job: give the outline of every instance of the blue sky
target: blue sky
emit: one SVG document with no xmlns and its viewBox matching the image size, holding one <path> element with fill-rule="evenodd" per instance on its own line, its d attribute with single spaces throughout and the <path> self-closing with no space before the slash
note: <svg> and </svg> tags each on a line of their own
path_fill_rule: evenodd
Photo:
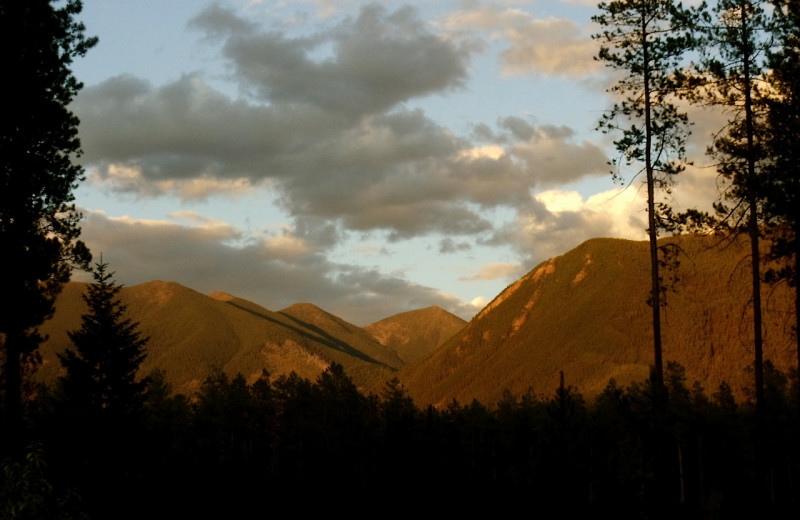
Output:
<svg viewBox="0 0 800 520">
<path fill-rule="evenodd" d="M 131 285 L 155 279 L 175 281 L 202 292 L 225 291 L 277 310 L 296 302 L 311 302 L 360 326 L 406 310 L 438 305 L 467 320 L 511 283 L 543 261 L 598 235 L 645 240 L 644 198 L 637 179 L 627 188 L 613 183 L 606 163 L 612 151 L 609 139 L 593 129 L 612 101 L 605 91 L 614 79 L 597 61 L 591 18 L 597 6 L 585 0 L 364 2 L 356 0 L 132 2 L 85 0 L 81 20 L 100 43 L 72 68 L 85 87 L 72 106 L 79 118 L 86 178 L 75 194 L 84 214 L 83 237 L 97 257 L 101 252 L 123 284 Z M 673 203 L 681 208 L 713 199 L 713 172 L 697 167 L 684 173 Z M 710 133 L 701 117 L 694 134 Z"/>
</svg>

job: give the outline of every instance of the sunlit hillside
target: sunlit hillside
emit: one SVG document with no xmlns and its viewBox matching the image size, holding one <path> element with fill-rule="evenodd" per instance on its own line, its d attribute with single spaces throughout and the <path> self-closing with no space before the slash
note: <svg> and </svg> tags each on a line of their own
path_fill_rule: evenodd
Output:
<svg viewBox="0 0 800 520">
<path fill-rule="evenodd" d="M 120 293 L 132 319 L 150 339 L 142 373 L 162 368 L 177 392 L 192 393 L 214 367 L 232 374 L 240 372 L 252 381 L 265 368 L 275 377 L 291 372 L 313 380 L 333 362 L 340 363 L 363 391 L 379 393 L 386 381 L 397 375 L 418 404 L 444 404 L 450 401 L 496 403 L 505 388 L 520 396 L 529 390 L 548 395 L 558 384 L 562 370 L 566 381 L 590 398 L 603 389 L 612 377 L 621 385 L 646 380 L 652 360 L 651 311 L 646 302 L 649 290 L 649 269 L 647 243 L 614 239 L 594 239 L 561 256 L 542 263 L 495 298 L 468 324 L 442 309 L 430 308 L 400 314 L 360 328 L 305 302 L 276 312 L 224 293 L 204 295 L 175 283 L 157 281 L 126 288 Z M 663 273 L 667 281 L 674 277 L 664 313 L 664 359 L 682 364 L 690 381 L 698 380 L 711 393 L 723 381 L 729 382 L 738 399 L 746 396 L 752 380 L 746 368 L 752 363 L 750 291 L 746 243 L 742 240 L 687 236 L 666 240 L 681 249 L 677 271 Z M 796 360 L 792 332 L 793 296 L 785 286 L 765 287 L 765 358 L 786 372 Z M 58 299 L 56 316 L 41 328 L 49 338 L 42 347 L 43 364 L 36 377 L 52 382 L 61 370 L 55 353 L 71 345 L 65 331 L 78 329 L 85 306 L 79 297 L 86 285 L 71 282 Z"/>
<path fill-rule="evenodd" d="M 612 377 L 621 385 L 646 380 L 653 357 L 650 307 L 646 303 L 649 291 L 648 243 L 611 239 L 595 239 L 540 265 L 505 290 L 443 347 L 404 368 L 399 377 L 419 404 L 444 404 L 455 398 L 463 403 L 475 399 L 488 404 L 497 402 L 506 387 L 518 396 L 529 390 L 543 394 L 552 392 L 559 383 L 559 374 L 563 371 L 567 383 L 590 397 L 601 391 Z M 668 304 L 664 312 L 664 359 L 682 364 L 690 381 L 698 380 L 712 393 L 722 380 L 729 382 L 737 396 L 745 396 L 752 383 L 747 368 L 753 361 L 748 252 L 745 240 L 724 240 L 719 237 L 685 236 L 666 240 L 680 247 L 680 265 L 675 272 L 678 278 L 667 295 Z M 793 297 L 784 285 L 765 289 L 765 357 L 785 372 L 797 361 L 791 331 Z"/>
<path fill-rule="evenodd" d="M 288 311 L 280 312 L 270 311 L 250 302 L 220 292 L 207 296 L 175 283 L 155 281 L 122 289 L 120 298 L 127 305 L 130 319 L 139 323 L 143 335 L 149 337 L 148 355 L 140 370 L 145 374 L 156 368 L 163 369 L 177 392 L 192 393 L 212 369 L 220 368 L 231 374 L 240 372 L 252 381 L 266 368 L 274 377 L 293 371 L 303 377 L 314 379 L 333 362 L 341 364 L 363 390 L 374 390 L 389 378 L 402 363 L 392 351 L 381 345 L 362 330 L 337 318 L 331 317 L 322 322 L 309 317 L 299 318 Z M 66 331 L 80 329 L 80 317 L 86 308 L 80 297 L 85 284 L 69 283 L 57 300 L 55 317 L 43 326 L 42 331 L 50 338 L 42 345 L 43 365 L 36 376 L 42 380 L 53 381 L 61 369 L 55 353 L 71 345 Z M 345 329 L 353 329 L 353 334 L 342 334 Z M 318 309 L 319 315 L 328 315 Z"/>
<path fill-rule="evenodd" d="M 365 330 L 371 334 L 382 344 L 394 350 L 405 363 L 409 363 L 426 354 L 435 350 L 465 326 L 467 322 L 456 316 L 438 307 L 435 306 L 402 313 L 384 319 L 366 326 Z"/>
</svg>

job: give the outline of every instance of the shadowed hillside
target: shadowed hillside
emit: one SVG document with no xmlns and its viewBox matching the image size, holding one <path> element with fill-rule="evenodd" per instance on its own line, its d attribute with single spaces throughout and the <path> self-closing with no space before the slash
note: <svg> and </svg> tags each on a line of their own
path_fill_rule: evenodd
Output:
<svg viewBox="0 0 800 520">
<path fill-rule="evenodd" d="M 465 403 L 475 398 L 484 403 L 497 403 L 506 387 L 518 396 L 531 389 L 538 393 L 549 392 L 559 384 L 559 371 L 563 371 L 567 382 L 590 398 L 602 390 L 612 377 L 621 385 L 647 379 L 653 355 L 650 308 L 646 305 L 649 289 L 649 269 L 647 243 L 612 239 L 594 239 L 559 257 L 544 262 L 500 294 L 470 322 L 468 326 L 438 350 L 405 367 L 398 376 L 419 404 L 445 404 L 454 398 Z M 750 292 L 746 244 L 740 240 L 724 242 L 718 237 L 686 236 L 670 239 L 682 249 L 675 292 L 667 292 L 668 306 L 664 314 L 664 360 L 682 363 L 690 381 L 697 380 L 712 392 L 724 379 L 728 381 L 736 394 L 743 397 L 752 380 L 746 369 L 752 363 L 751 314 L 747 306 Z M 791 334 L 792 296 L 783 286 L 765 290 L 765 357 L 782 370 L 787 371 L 795 358 Z"/>
<path fill-rule="evenodd" d="M 405 363 L 409 363 L 435 350 L 463 328 L 468 323 L 456 316 L 436 306 L 401 313 L 366 326 L 365 330 L 382 344 L 394 350 Z"/>
<path fill-rule="evenodd" d="M 156 368 L 164 369 L 176 391 L 187 393 L 194 392 L 212 368 L 220 368 L 231 374 L 239 372 L 252 381 L 265 367 L 274 377 L 294 371 L 302 377 L 314 379 L 333 362 L 340 363 L 363 390 L 376 390 L 403 364 L 392 351 L 382 346 L 361 329 L 315 308 L 319 315 L 328 316 L 327 321 L 314 320 L 307 316 L 303 320 L 286 312 L 273 312 L 247 301 L 222 293 L 207 296 L 175 283 L 155 281 L 122 289 L 120 297 L 128 307 L 129 317 L 139 324 L 143 335 L 149 337 L 148 355 L 141 368 L 144 374 Z M 52 381 L 62 372 L 56 354 L 71 345 L 66 331 L 80 329 L 80 317 L 86 308 L 81 296 L 86 284 L 69 283 L 56 301 L 56 314 L 40 329 L 50 337 L 42 346 L 43 364 L 37 375 L 40 380 Z"/>
</svg>

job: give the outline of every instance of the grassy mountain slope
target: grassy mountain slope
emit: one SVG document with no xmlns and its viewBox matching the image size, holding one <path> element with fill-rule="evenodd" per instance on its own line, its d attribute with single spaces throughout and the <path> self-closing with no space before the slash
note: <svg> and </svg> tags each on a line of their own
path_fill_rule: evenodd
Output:
<svg viewBox="0 0 800 520">
<path fill-rule="evenodd" d="M 399 377 L 419 404 L 443 404 L 455 398 L 464 403 L 474 398 L 489 404 L 497 402 L 506 387 L 519 396 L 529 389 L 549 395 L 558 385 L 559 372 L 564 371 L 566 382 L 590 397 L 601 391 L 612 377 L 622 385 L 646 379 L 653 356 L 650 308 L 645 304 L 649 291 L 649 267 L 647 243 L 612 239 L 595 239 L 540 265 L 504 291 L 455 336 L 441 348 L 400 370 Z M 675 291 L 667 294 L 668 304 L 664 316 L 664 359 L 677 361 L 685 367 L 689 381 L 698 380 L 711 392 L 725 379 L 740 397 L 752 381 L 745 368 L 752 363 L 747 250 L 745 240 L 735 240 L 720 247 L 721 238 L 688 236 L 667 239 L 682 248 Z M 795 359 L 791 337 L 791 296 L 784 286 L 765 291 L 765 357 L 786 371 Z"/>
<path fill-rule="evenodd" d="M 378 392 L 383 386 L 384 382 L 394 375 L 394 371 L 405 364 L 394 351 L 382 345 L 365 330 L 325 311 L 312 304 L 306 303 L 297 303 L 279 312 L 298 326 L 310 331 L 317 337 L 319 342 L 326 344 L 332 351 L 328 356 L 343 360 L 352 357 L 362 360 L 362 363 L 351 363 L 338 362 L 344 365 L 347 373 L 356 381 L 363 381 L 362 386 L 369 391 Z"/>
<path fill-rule="evenodd" d="M 250 302 L 220 293 L 207 296 L 175 283 L 155 281 L 122 289 L 120 297 L 128 307 L 129 317 L 140 324 L 140 331 L 149 338 L 148 355 L 142 366 L 142 372 L 146 373 L 155 368 L 164 369 L 177 391 L 190 393 L 195 390 L 213 367 L 232 373 L 240 372 L 253 379 L 265 368 L 274 376 L 294 371 L 303 377 L 314 378 L 332 362 L 341 363 L 357 384 L 368 391 L 381 386 L 403 362 L 374 340 L 349 343 L 350 337 L 340 337 L 320 326 L 311 327 L 287 314 L 270 311 Z M 55 316 L 40 329 L 50 337 L 41 347 L 44 363 L 37 375 L 41 380 L 52 381 L 62 372 L 55 353 L 71 346 L 66 331 L 80 329 L 80 317 L 86 307 L 80 296 L 85 288 L 85 284 L 69 283 L 58 299 Z M 376 359 L 376 348 L 388 353 L 386 359 Z M 369 347 L 365 353 L 360 349 Z"/>
<path fill-rule="evenodd" d="M 384 319 L 366 326 L 365 330 L 371 334 L 377 341 L 396 352 L 405 363 L 409 363 L 438 348 L 451 337 L 464 328 L 467 322 L 456 316 L 436 306 L 402 313 Z"/>
</svg>

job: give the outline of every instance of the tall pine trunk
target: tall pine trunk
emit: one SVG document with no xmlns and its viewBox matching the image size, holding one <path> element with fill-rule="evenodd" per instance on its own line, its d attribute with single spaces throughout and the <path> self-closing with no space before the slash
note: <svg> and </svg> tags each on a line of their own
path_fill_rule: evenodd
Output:
<svg viewBox="0 0 800 520">
<path fill-rule="evenodd" d="M 759 246 L 760 236 L 758 208 L 758 191 L 756 179 L 756 167 L 755 134 L 752 93 L 754 86 L 751 76 L 750 63 L 753 58 L 750 50 L 752 43 L 747 22 L 746 6 L 742 4 L 741 11 L 742 22 L 743 76 L 743 88 L 745 99 L 745 113 L 747 180 L 745 184 L 749 209 L 747 229 L 751 245 L 752 299 L 753 317 L 754 361 L 756 407 L 759 423 L 763 423 L 764 401 L 762 312 L 761 291 L 760 254 Z"/>
<path fill-rule="evenodd" d="M 651 295 L 654 359 L 653 383 L 657 401 L 657 407 L 661 408 L 661 397 L 663 393 L 663 367 L 660 310 L 661 295 L 658 254 L 655 194 L 655 182 L 652 158 L 652 115 L 650 81 L 650 70 L 647 21 L 647 13 L 643 12 L 641 20 L 642 26 L 643 80 L 644 93 L 645 139 L 645 159 L 646 177 L 648 198 L 647 202 L 648 210 L 648 228 L 651 272 Z"/>
</svg>

